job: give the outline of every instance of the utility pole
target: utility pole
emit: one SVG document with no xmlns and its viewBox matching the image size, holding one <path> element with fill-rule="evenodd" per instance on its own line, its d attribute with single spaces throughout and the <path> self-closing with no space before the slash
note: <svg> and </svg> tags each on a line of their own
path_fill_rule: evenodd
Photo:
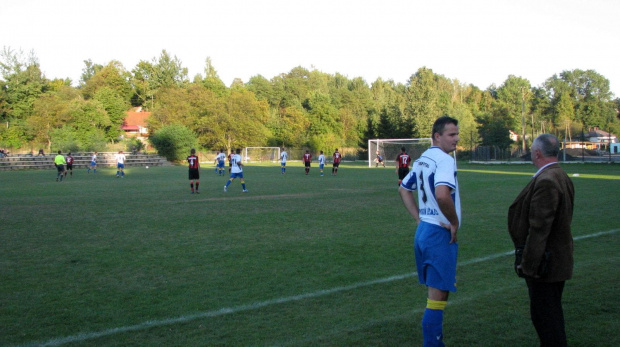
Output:
<svg viewBox="0 0 620 347">
<path fill-rule="evenodd" d="M 524 154 L 526 151 L 526 138 L 525 119 L 525 87 L 521 87 L 522 95 L 522 150 Z"/>
</svg>

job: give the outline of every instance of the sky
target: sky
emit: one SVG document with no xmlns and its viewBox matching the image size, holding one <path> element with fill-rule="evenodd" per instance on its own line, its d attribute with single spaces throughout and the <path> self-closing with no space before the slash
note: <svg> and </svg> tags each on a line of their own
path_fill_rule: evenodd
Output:
<svg viewBox="0 0 620 347">
<path fill-rule="evenodd" d="M 378 78 L 404 84 L 421 67 L 431 68 L 437 74 L 485 89 L 492 85 L 501 86 L 509 75 L 525 78 L 534 86 L 539 86 L 547 79 L 566 70 L 594 70 L 609 80 L 614 97 L 620 97 L 620 21 L 616 18 L 620 10 L 619 0 L 337 0 L 150 0 L 1 0 L 0 5 L 0 46 L 27 55 L 33 51 L 47 79 L 70 78 L 76 86 L 88 59 L 102 66 L 113 60 L 120 61 L 129 72 L 141 61 L 154 62 L 165 49 L 172 57 L 176 56 L 189 71 L 190 81 L 197 74 L 204 75 L 205 61 L 209 56 L 220 78 L 228 86 L 236 77 L 245 82 L 257 74 L 270 79 L 298 66 L 331 74 L 339 73 L 350 78 L 362 77 L 369 85 Z"/>
</svg>

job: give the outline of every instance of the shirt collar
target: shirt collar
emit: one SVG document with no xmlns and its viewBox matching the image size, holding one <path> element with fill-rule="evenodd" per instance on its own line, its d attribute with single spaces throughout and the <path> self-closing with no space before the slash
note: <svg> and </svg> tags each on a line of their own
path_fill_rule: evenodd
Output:
<svg viewBox="0 0 620 347">
<path fill-rule="evenodd" d="M 557 161 L 555 161 L 550 163 L 549 163 L 540 168 L 534 175 L 533 178 L 537 177 L 544 169 L 551 165 L 556 164 L 557 164 Z"/>
</svg>

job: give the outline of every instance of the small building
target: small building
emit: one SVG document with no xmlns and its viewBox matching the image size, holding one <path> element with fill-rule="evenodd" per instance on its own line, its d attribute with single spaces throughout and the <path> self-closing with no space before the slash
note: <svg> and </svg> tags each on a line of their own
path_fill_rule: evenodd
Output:
<svg viewBox="0 0 620 347">
<path fill-rule="evenodd" d="M 127 115 L 121 127 L 126 137 L 135 137 L 142 138 L 148 137 L 149 133 L 147 121 L 151 114 L 151 112 L 147 112 L 143 111 L 141 107 L 136 107 L 131 110 L 127 111 Z"/>
<path fill-rule="evenodd" d="M 589 129 L 589 131 L 583 135 L 583 141 L 591 143 L 593 148 L 599 149 L 608 148 L 611 144 L 618 143 L 618 137 L 615 135 L 608 132 L 603 131 L 598 127 L 594 127 Z"/>
</svg>

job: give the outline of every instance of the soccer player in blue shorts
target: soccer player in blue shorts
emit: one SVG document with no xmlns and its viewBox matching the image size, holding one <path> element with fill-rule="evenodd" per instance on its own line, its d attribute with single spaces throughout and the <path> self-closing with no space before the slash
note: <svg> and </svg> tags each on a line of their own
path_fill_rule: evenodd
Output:
<svg viewBox="0 0 620 347">
<path fill-rule="evenodd" d="M 457 232 L 460 226 L 461 214 L 460 198 L 457 179 L 457 171 L 455 159 L 449 154 L 454 151 L 459 140 L 458 120 L 447 116 L 442 116 L 435 121 L 432 130 L 432 146 L 415 161 L 410 172 L 402 181 L 399 192 L 405 207 L 418 224 L 414 241 L 415 258 L 419 282 L 427 286 L 428 290 L 427 304 L 422 320 L 423 346 L 443 346 L 443 313 L 447 303 L 449 292 L 456 292 L 456 272 L 458 245 L 457 240 Z M 417 205 L 413 194 L 413 190 L 417 190 Z"/>
<path fill-rule="evenodd" d="M 242 167 L 243 167 L 241 154 L 241 150 L 238 148 L 235 153 L 231 158 L 231 171 L 229 179 L 224 187 L 224 192 L 227 192 L 228 187 L 232 182 L 235 178 L 239 178 L 242 186 L 242 192 L 247 193 L 248 191 L 245 184 Z"/>
<path fill-rule="evenodd" d="M 286 170 L 286 164 L 288 156 L 288 153 L 287 153 L 285 148 L 283 146 L 281 156 L 280 155 L 281 164 L 281 174 L 285 174 Z"/>
</svg>

